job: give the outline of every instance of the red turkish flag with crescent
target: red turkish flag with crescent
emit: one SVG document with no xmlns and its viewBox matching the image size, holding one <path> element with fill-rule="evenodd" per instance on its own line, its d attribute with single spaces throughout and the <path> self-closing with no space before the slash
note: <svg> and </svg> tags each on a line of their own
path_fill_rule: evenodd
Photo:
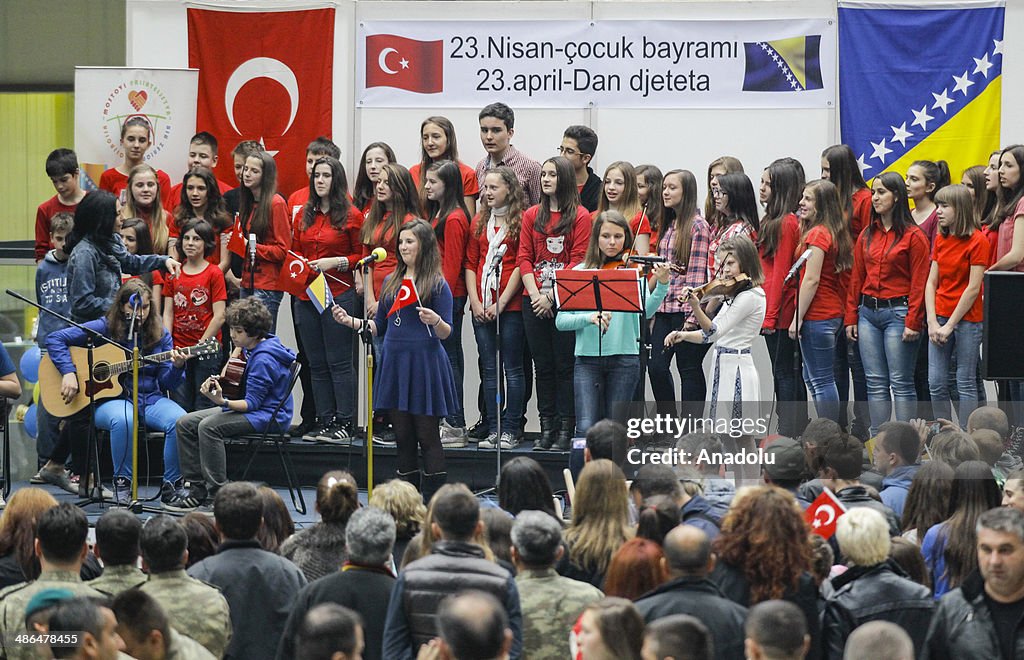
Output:
<svg viewBox="0 0 1024 660">
<path fill-rule="evenodd" d="M 407 306 L 418 304 L 419 301 L 413 280 L 409 278 L 405 278 L 397 293 L 392 306 L 387 316 L 390 316 L 396 313 L 401 309 Z"/>
<path fill-rule="evenodd" d="M 392 87 L 418 93 L 430 94 L 443 92 L 443 40 L 423 41 L 387 34 L 367 35 L 365 44 L 366 60 L 366 87 Z"/>
<path fill-rule="evenodd" d="M 196 131 L 209 131 L 219 140 L 219 161 L 216 170 L 217 178 L 226 181 L 236 182 L 231 151 L 242 140 L 257 140 L 274 157 L 278 170 L 278 191 L 286 196 L 295 190 L 308 185 L 305 169 L 305 150 L 311 140 L 319 136 L 331 137 L 332 128 L 332 88 L 335 9 L 269 12 L 233 12 L 189 8 L 187 12 L 189 66 L 200 69 Z"/>
<path fill-rule="evenodd" d="M 295 296 L 305 295 L 307 286 L 313 275 L 306 259 L 296 253 L 289 251 L 281 268 L 277 284 L 281 290 L 290 293 Z"/>
<path fill-rule="evenodd" d="M 838 519 L 847 512 L 844 506 L 832 492 L 826 488 L 812 503 L 804 512 L 804 516 L 812 531 L 826 539 L 831 538 L 835 533 Z"/>
</svg>

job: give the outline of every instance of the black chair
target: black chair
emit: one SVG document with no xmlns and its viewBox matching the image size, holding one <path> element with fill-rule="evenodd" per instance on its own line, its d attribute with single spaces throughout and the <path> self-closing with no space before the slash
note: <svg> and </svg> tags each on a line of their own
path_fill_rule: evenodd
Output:
<svg viewBox="0 0 1024 660">
<path fill-rule="evenodd" d="M 4 501 L 8 497 L 11 491 L 11 469 L 10 446 L 10 413 L 11 401 L 5 397 L 0 397 L 0 442 L 2 442 L 2 479 L 3 483 L 2 488 L 2 494 Z"/>
<path fill-rule="evenodd" d="M 241 436 L 239 440 L 247 441 L 250 454 L 241 478 L 244 482 L 248 474 L 254 459 L 261 446 L 269 440 L 274 443 L 286 480 L 292 503 L 296 511 L 304 516 L 307 512 L 306 505 L 296 475 L 289 448 L 290 437 L 289 432 L 290 424 L 281 425 L 276 422 L 277 416 L 287 397 L 274 408 L 268 428 L 261 434 L 253 434 Z M 298 380 L 300 367 L 298 362 L 293 362 L 289 369 L 289 394 L 293 391 Z"/>
</svg>

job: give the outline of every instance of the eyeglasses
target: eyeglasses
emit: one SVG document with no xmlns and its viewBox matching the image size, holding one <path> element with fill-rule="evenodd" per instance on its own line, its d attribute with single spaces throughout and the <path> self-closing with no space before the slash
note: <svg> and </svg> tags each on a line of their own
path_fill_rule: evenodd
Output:
<svg viewBox="0 0 1024 660">
<path fill-rule="evenodd" d="M 580 152 L 575 149 L 569 147 L 559 146 L 557 151 L 561 154 L 565 156 L 572 156 L 576 155 Z"/>
<path fill-rule="evenodd" d="M 714 197 L 719 197 L 719 198 L 728 196 L 728 194 L 723 190 L 719 188 L 713 188 L 712 192 Z"/>
</svg>

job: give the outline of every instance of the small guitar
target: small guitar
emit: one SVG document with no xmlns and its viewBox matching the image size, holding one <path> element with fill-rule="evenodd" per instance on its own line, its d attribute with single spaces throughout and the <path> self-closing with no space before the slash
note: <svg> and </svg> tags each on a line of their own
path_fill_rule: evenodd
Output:
<svg viewBox="0 0 1024 660">
<path fill-rule="evenodd" d="M 90 376 L 83 376 L 89 374 L 88 361 L 88 349 L 81 347 L 70 347 L 71 359 L 75 366 L 80 390 L 71 401 L 66 403 L 60 393 L 62 376 L 48 355 L 41 360 L 39 368 L 40 395 L 48 412 L 55 417 L 66 417 L 76 413 L 89 405 L 90 393 L 96 401 L 118 397 L 123 393 L 123 387 L 118 376 L 131 371 L 132 359 L 125 359 L 125 352 L 117 346 L 107 344 L 93 349 L 93 368 Z M 209 338 L 192 347 L 179 349 L 189 356 L 198 356 L 218 353 L 222 348 L 216 338 Z M 147 363 L 164 362 L 172 359 L 172 351 L 167 351 L 145 356 L 145 362 L 140 363 L 140 367 Z"/>
<path fill-rule="evenodd" d="M 224 398 L 231 400 L 243 399 L 245 395 L 245 390 L 244 373 L 247 366 L 247 360 L 244 356 L 243 352 L 237 356 L 233 356 L 229 358 L 224 369 L 224 373 L 218 379 Z"/>
</svg>

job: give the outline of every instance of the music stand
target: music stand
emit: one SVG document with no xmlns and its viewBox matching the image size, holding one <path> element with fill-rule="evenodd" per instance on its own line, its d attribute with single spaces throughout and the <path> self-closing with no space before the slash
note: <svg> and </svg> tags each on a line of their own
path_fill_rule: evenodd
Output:
<svg viewBox="0 0 1024 660">
<path fill-rule="evenodd" d="M 573 311 L 620 312 L 644 314 L 641 298 L 641 281 L 646 285 L 646 280 L 641 280 L 639 271 L 632 269 L 581 269 L 563 269 L 555 272 L 555 303 L 559 311 Z M 601 340 L 599 336 L 599 355 L 602 355 Z"/>
</svg>

